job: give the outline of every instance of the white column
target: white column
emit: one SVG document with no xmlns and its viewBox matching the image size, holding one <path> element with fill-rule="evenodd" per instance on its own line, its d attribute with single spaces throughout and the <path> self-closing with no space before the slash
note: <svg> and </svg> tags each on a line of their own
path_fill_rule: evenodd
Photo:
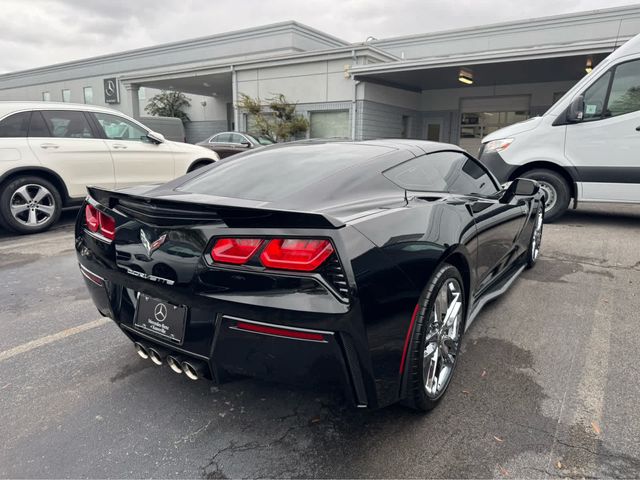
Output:
<svg viewBox="0 0 640 480">
<path fill-rule="evenodd" d="M 128 100 L 131 107 L 131 116 L 136 119 L 139 119 L 140 115 L 140 111 L 139 90 L 140 86 L 137 84 L 125 84 L 125 88 L 128 93 Z"/>
</svg>

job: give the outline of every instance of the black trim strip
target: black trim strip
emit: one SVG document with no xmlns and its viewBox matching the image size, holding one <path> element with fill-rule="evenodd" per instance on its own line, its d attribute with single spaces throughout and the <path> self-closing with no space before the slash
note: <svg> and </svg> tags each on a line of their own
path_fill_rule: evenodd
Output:
<svg viewBox="0 0 640 480">
<path fill-rule="evenodd" d="M 617 167 L 613 166 L 601 167 L 575 167 L 580 182 L 603 183 L 636 184 L 640 184 L 640 162 L 638 167 Z"/>
</svg>

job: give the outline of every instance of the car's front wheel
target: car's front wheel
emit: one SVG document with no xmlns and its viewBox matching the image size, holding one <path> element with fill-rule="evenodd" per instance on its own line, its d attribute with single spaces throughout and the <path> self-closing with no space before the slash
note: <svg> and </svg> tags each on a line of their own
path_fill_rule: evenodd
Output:
<svg viewBox="0 0 640 480">
<path fill-rule="evenodd" d="M 464 324 L 466 309 L 466 300 L 462 278 L 458 270 L 453 265 L 443 264 L 432 278 L 421 295 L 417 309 L 411 352 L 411 363 L 409 367 L 409 396 L 407 403 L 418 410 L 429 411 L 437 405 L 445 393 L 453 375 L 458 359 Z"/>
<path fill-rule="evenodd" d="M 9 229 L 21 234 L 38 233 L 46 230 L 58 221 L 62 208 L 62 199 L 56 187 L 50 182 L 42 178 L 33 176 L 22 176 L 10 180 L 2 186 L 0 197 L 0 214 L 4 222 Z"/>
</svg>

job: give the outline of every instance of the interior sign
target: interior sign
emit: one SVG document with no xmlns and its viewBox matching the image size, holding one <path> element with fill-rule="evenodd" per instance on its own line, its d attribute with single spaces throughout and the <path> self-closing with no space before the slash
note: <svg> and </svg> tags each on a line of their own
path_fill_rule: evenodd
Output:
<svg viewBox="0 0 640 480">
<path fill-rule="evenodd" d="M 103 80 L 104 88 L 105 103 L 110 104 L 115 104 L 119 103 L 119 94 L 118 81 L 116 77 L 106 78 Z"/>
</svg>

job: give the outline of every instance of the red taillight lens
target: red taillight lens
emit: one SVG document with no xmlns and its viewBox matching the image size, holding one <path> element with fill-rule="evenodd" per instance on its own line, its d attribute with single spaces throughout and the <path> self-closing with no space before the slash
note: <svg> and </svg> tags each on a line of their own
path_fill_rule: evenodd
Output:
<svg viewBox="0 0 640 480">
<path fill-rule="evenodd" d="M 103 236 L 110 240 L 115 240 L 115 227 L 116 229 L 115 219 L 106 214 L 102 212 L 98 212 L 98 215 L 100 223 L 100 229 Z"/>
<path fill-rule="evenodd" d="M 327 343 L 324 337 L 322 334 L 303 330 L 297 330 L 286 328 L 281 328 L 244 322 L 237 322 L 236 329 L 257 333 L 274 336 Z"/>
<path fill-rule="evenodd" d="M 108 215 L 96 209 L 93 205 L 87 204 L 85 207 L 85 222 L 88 230 L 95 233 L 99 233 L 107 239 L 110 240 L 114 240 L 116 227 L 115 219 Z"/>
<path fill-rule="evenodd" d="M 85 220 L 88 230 L 92 232 L 97 232 L 99 229 L 99 213 L 97 209 L 88 203 L 85 208 Z"/>
<path fill-rule="evenodd" d="M 219 238 L 215 243 L 211 251 L 212 258 L 217 262 L 241 265 L 247 262 L 260 246 L 264 240 L 259 239 L 243 238 Z"/>
<path fill-rule="evenodd" d="M 264 266 L 270 268 L 300 271 L 312 271 L 319 267 L 333 252 L 334 250 L 329 240 L 312 239 L 272 239 L 268 244 L 260 256 L 261 261 Z"/>
</svg>

